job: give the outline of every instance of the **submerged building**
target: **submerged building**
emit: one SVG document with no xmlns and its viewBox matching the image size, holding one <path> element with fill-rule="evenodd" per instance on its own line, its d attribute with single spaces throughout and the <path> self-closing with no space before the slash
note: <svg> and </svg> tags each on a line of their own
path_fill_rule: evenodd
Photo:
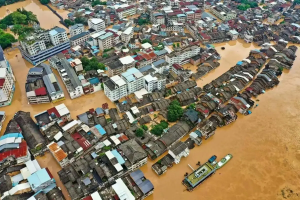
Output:
<svg viewBox="0 0 300 200">
<path fill-rule="evenodd" d="M 13 97 L 15 89 L 14 76 L 12 70 L 9 63 L 6 59 L 4 55 L 3 49 L 2 49 L 0 45 L 0 107 L 7 106 L 11 104 Z"/>
<path fill-rule="evenodd" d="M 34 65 L 35 65 L 65 50 L 70 48 L 70 43 L 65 29 L 58 27 L 54 27 L 53 29 L 49 30 L 39 29 L 35 29 L 34 32 L 30 34 L 25 36 L 24 38 L 20 40 L 20 44 L 19 48 L 23 58 L 25 59 Z"/>
</svg>

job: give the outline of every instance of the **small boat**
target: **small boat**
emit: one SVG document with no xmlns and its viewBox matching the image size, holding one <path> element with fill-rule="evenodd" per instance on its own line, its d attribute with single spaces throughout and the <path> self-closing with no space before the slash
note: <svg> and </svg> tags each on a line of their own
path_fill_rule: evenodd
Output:
<svg viewBox="0 0 300 200">
<path fill-rule="evenodd" d="M 219 161 L 215 167 L 217 169 L 219 169 L 225 165 L 228 161 L 232 159 L 233 156 L 231 154 L 227 154 L 224 158 L 221 159 L 221 161 Z"/>
<path fill-rule="evenodd" d="M 208 161 L 210 164 L 215 165 L 216 164 L 216 160 L 217 156 L 215 155 L 213 155 Z"/>
</svg>

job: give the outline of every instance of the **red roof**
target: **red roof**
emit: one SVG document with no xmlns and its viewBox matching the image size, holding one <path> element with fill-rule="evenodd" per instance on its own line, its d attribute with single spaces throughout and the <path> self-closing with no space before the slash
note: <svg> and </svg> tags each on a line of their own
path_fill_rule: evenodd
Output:
<svg viewBox="0 0 300 200">
<path fill-rule="evenodd" d="M 27 145 L 26 141 L 22 141 L 19 146 L 19 148 L 11 150 L 1 153 L 0 154 L 0 162 L 7 158 L 7 157 L 14 156 L 16 158 L 23 157 L 27 155 Z"/>
<path fill-rule="evenodd" d="M 140 61 L 144 59 L 141 55 L 139 55 L 135 57 L 134 60 Z"/>
<path fill-rule="evenodd" d="M 172 65 L 175 69 L 177 69 L 178 70 L 183 68 L 178 64 L 176 63 Z"/>
<path fill-rule="evenodd" d="M 122 133 L 118 139 L 122 142 L 129 140 L 129 138 L 125 135 L 123 134 Z"/>
<path fill-rule="evenodd" d="M 69 51 L 65 50 L 61 52 L 64 54 L 69 53 L 67 52 Z"/>
<path fill-rule="evenodd" d="M 90 196 L 86 196 L 88 197 L 83 198 L 83 200 L 92 200 L 94 199 Z"/>
<path fill-rule="evenodd" d="M 166 28 L 166 26 L 167 25 L 163 24 L 162 23 L 161 28 Z"/>
<path fill-rule="evenodd" d="M 83 136 L 78 133 L 75 133 L 71 135 L 74 140 L 76 140 L 76 142 L 84 149 L 82 150 L 86 150 L 91 147 L 91 146 L 90 142 L 83 137 Z"/>
<path fill-rule="evenodd" d="M 152 58 L 150 59 L 156 58 L 156 54 L 154 52 L 150 52 L 148 55 Z"/>
<path fill-rule="evenodd" d="M 40 87 L 42 88 L 39 88 L 35 90 L 35 94 L 38 96 L 47 95 L 47 92 L 45 87 Z"/>
<path fill-rule="evenodd" d="M 0 87 L 2 88 L 4 84 L 5 80 L 6 79 L 0 79 Z"/>
<path fill-rule="evenodd" d="M 61 117 L 56 108 L 54 107 L 47 110 L 47 111 L 50 116 L 53 112 L 55 115 L 57 116 L 55 117 L 59 117 L 57 118 Z"/>
</svg>

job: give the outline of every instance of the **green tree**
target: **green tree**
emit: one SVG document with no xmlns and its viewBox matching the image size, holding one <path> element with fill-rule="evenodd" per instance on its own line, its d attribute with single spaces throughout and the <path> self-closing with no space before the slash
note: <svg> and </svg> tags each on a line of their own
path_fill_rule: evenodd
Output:
<svg viewBox="0 0 300 200">
<path fill-rule="evenodd" d="M 110 56 L 106 53 L 105 53 L 101 56 L 104 58 L 106 58 Z"/>
<path fill-rule="evenodd" d="M 177 45 L 178 49 L 180 46 L 180 44 L 178 42 Z"/>
<path fill-rule="evenodd" d="M 4 49 L 8 48 L 6 47 L 11 47 L 11 43 L 18 41 L 14 38 L 14 36 L 8 33 L 3 32 L 5 31 L 0 30 L 0 46 Z"/>
<path fill-rule="evenodd" d="M 146 131 L 148 130 L 148 127 L 145 125 L 141 125 L 141 128 Z"/>
<path fill-rule="evenodd" d="M 176 48 L 176 44 L 174 42 L 173 44 L 173 48 Z"/>
<path fill-rule="evenodd" d="M 300 4 L 300 0 L 294 0 L 293 3 L 294 6 L 298 4 Z"/>
<path fill-rule="evenodd" d="M 143 129 L 139 128 L 140 129 L 137 129 L 135 133 L 137 137 L 143 137 L 144 133 Z"/>
<path fill-rule="evenodd" d="M 152 44 L 151 40 L 147 39 L 143 39 L 145 40 L 142 40 L 141 44 L 142 42 L 142 44 L 147 43 Z"/>
<path fill-rule="evenodd" d="M 83 66 L 87 66 L 89 63 L 89 59 L 87 57 L 83 56 L 81 59 L 82 64 Z"/>
<path fill-rule="evenodd" d="M 11 29 L 12 32 L 16 35 L 21 35 L 23 32 L 23 26 L 19 24 L 15 24 L 17 25 L 14 25 Z"/>
<path fill-rule="evenodd" d="M 167 117 L 168 121 L 170 122 L 174 122 L 178 120 L 183 114 L 183 110 L 178 101 L 176 100 L 175 100 L 171 102 L 168 108 Z"/>
<path fill-rule="evenodd" d="M 153 127 L 150 131 L 151 133 L 157 136 L 158 136 L 162 135 L 163 131 L 163 127 L 159 125 L 157 125 Z"/>
<path fill-rule="evenodd" d="M 16 24 L 27 24 L 27 20 L 26 22 L 27 16 L 18 12 L 13 12 L 12 15 L 13 23 Z"/>
<path fill-rule="evenodd" d="M 193 103 L 191 104 L 186 108 L 191 109 L 195 109 L 195 103 Z"/>
<path fill-rule="evenodd" d="M 40 3 L 44 5 L 48 4 L 50 1 L 51 0 L 40 0 Z"/>
<path fill-rule="evenodd" d="M 95 5 L 100 5 L 100 1 L 98 0 L 96 0 L 92 2 L 92 7 L 97 6 Z"/>
<path fill-rule="evenodd" d="M 74 22 L 68 19 L 65 19 L 64 22 L 67 26 L 67 27 L 71 26 L 75 24 Z"/>
</svg>

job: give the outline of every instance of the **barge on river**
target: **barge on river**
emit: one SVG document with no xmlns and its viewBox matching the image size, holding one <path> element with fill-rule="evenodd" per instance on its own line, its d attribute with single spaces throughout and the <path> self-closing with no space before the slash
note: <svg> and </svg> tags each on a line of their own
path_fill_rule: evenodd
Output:
<svg viewBox="0 0 300 200">
<path fill-rule="evenodd" d="M 216 169 L 215 168 L 210 162 L 207 162 L 201 166 L 190 174 L 182 181 L 183 185 L 185 185 L 188 191 L 192 191 L 208 178 L 215 173 Z"/>
</svg>

